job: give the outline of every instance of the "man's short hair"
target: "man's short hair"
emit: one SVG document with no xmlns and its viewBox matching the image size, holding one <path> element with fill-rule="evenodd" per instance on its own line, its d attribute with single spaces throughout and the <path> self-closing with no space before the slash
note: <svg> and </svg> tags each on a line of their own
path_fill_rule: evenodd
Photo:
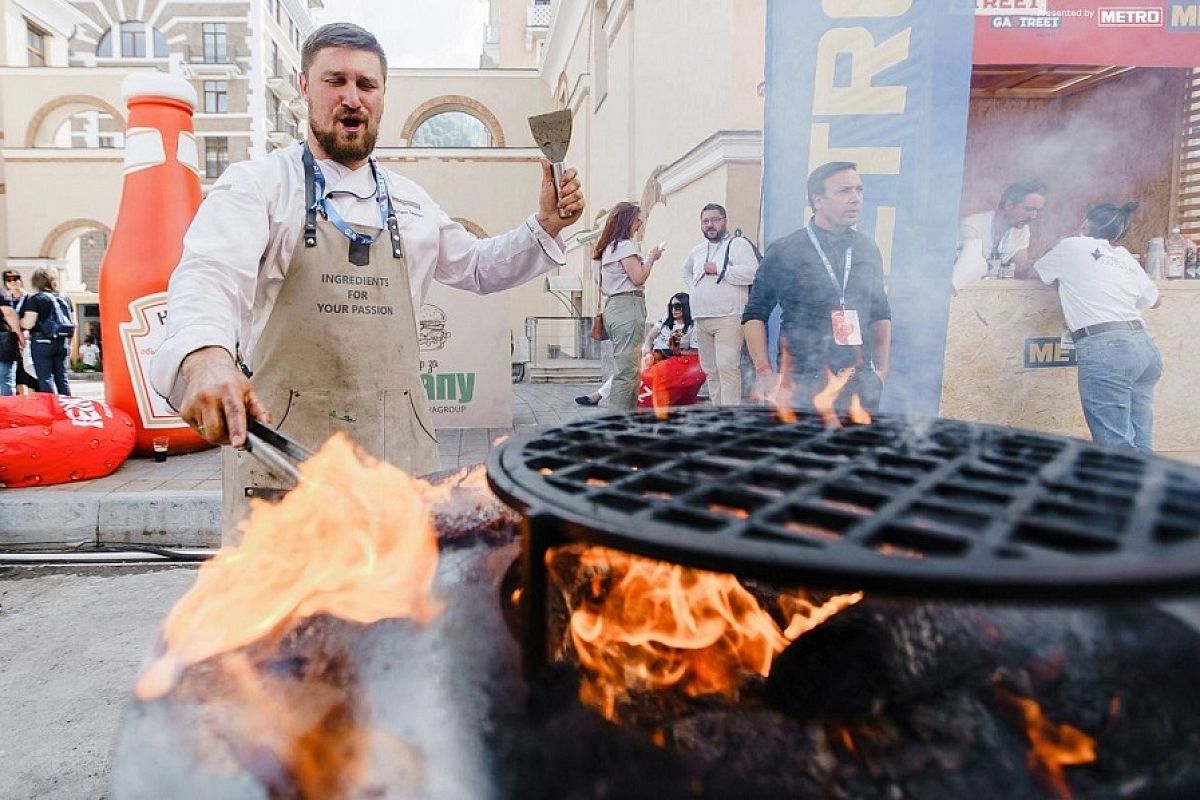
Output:
<svg viewBox="0 0 1200 800">
<path fill-rule="evenodd" d="M 364 28 L 348 22 L 328 23 L 318 28 L 305 39 L 301 49 L 301 74 L 307 74 L 319 51 L 330 47 L 370 51 L 380 58 L 384 81 L 387 76 L 387 59 L 383 49 L 376 37 Z"/>
<path fill-rule="evenodd" d="M 1020 203 L 1026 196 L 1033 194 L 1046 195 L 1048 191 L 1045 184 L 1037 180 L 1026 180 L 1012 183 L 1005 187 L 999 199 L 998 208 L 1002 209 L 1007 205 Z"/>
<path fill-rule="evenodd" d="M 826 163 L 814 169 L 808 178 L 807 187 L 809 202 L 812 206 L 815 196 L 824 194 L 826 181 L 835 174 L 844 171 L 857 169 L 856 162 L 836 161 Z"/>
<path fill-rule="evenodd" d="M 712 211 L 718 211 L 723 219 L 727 219 L 727 213 L 725 208 L 721 205 L 717 203 L 708 203 L 701 209 L 701 217 L 705 212 Z"/>
</svg>

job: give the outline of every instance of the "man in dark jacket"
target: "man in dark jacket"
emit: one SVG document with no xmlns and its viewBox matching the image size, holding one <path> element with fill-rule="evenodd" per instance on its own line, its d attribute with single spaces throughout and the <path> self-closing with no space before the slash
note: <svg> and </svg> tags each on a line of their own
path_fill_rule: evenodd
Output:
<svg viewBox="0 0 1200 800">
<path fill-rule="evenodd" d="M 832 380 L 846 379 L 846 387 L 838 394 L 837 407 L 844 408 L 855 394 L 869 411 L 877 408 L 890 365 L 891 313 L 884 287 L 882 258 L 873 240 L 853 229 L 862 211 L 863 183 L 852 162 L 831 162 L 815 169 L 808 179 L 808 193 L 814 216 L 807 226 L 771 244 L 763 260 L 742 318 L 748 349 L 758 374 L 756 393 L 762 397 L 775 397 L 782 378 L 790 389 L 790 405 L 800 408 L 813 407 L 813 397 Z M 781 307 L 780 350 L 780 375 L 774 372 L 768 358 L 766 322 L 776 305 Z"/>
</svg>

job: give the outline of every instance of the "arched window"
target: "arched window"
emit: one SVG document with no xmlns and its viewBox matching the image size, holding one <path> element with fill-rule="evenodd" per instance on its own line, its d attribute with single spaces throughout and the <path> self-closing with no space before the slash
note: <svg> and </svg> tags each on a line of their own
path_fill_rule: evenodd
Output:
<svg viewBox="0 0 1200 800">
<path fill-rule="evenodd" d="M 494 146 L 490 130 L 479 118 L 462 111 L 445 111 L 431 116 L 425 120 L 416 128 L 409 142 L 410 147 L 467 148 Z"/>
<path fill-rule="evenodd" d="M 149 57 L 160 58 L 168 58 L 169 50 L 165 36 L 158 30 L 141 21 L 131 20 L 120 23 L 118 30 L 119 34 L 119 54 L 114 51 L 114 42 L 113 29 L 106 30 L 97 44 L 96 53 L 97 57 L 145 58 Z M 148 37 L 150 44 L 148 50 Z"/>
<path fill-rule="evenodd" d="M 119 148 L 124 146 L 124 134 L 121 124 L 109 113 L 96 109 L 88 109 L 75 113 L 66 119 L 52 136 L 53 146 L 63 148 L 89 149 L 110 148 Z"/>
</svg>

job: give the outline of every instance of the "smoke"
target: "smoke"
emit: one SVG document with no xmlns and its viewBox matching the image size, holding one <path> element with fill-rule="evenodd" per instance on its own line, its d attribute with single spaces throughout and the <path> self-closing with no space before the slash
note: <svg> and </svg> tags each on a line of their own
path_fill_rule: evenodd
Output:
<svg viewBox="0 0 1200 800">
<path fill-rule="evenodd" d="M 1170 211 L 1170 165 L 1176 157 L 1175 138 L 1182 120 L 1178 117 L 1184 77 L 1181 70 L 1139 68 L 1072 94 L 1046 99 L 975 98 L 969 120 L 961 207 L 963 215 L 994 208 L 1003 186 L 1016 180 L 1037 178 L 1049 185 L 1047 208 L 1031 227 L 1030 255 L 1036 258 L 1077 229 L 1088 209 L 1100 203 L 1137 200 L 1141 205 L 1125 244 L 1133 252 L 1144 252 L 1149 237 L 1165 235 Z"/>
<path fill-rule="evenodd" d="M 995 208 L 1003 187 L 1012 182 L 1035 177 L 1049 186 L 1047 205 L 1031 227 L 1030 256 L 1035 260 L 1061 240 L 1077 231 L 1087 211 L 1098 203 L 1135 200 L 1142 204 L 1123 243 L 1133 253 L 1144 253 L 1149 237 L 1165 235 L 1171 208 L 1170 164 L 1177 158 L 1176 143 L 1185 70 L 1136 69 L 1077 92 L 1049 98 L 974 98 L 970 110 L 959 217 Z M 943 281 L 940 260 L 925 268 L 935 277 L 919 292 L 905 292 L 902 301 L 891 286 L 893 317 L 918 327 L 911 342 L 894 341 L 893 362 L 905 360 L 905 349 L 924 340 L 926 346 L 940 336 L 955 340 L 943 379 L 943 405 L 956 415 L 1026 426 L 1031 424 L 1028 401 L 1035 390 L 1019 350 L 1007 346 L 1006 361 L 987 350 L 1002 347 L 1000 330 L 1008 326 L 1007 342 L 1020 341 L 1010 326 L 1030 325 L 1024 336 L 1047 335 L 1058 331 L 1033 330 L 1032 318 L 1017 319 L 1020 302 L 1013 295 L 1011 306 L 984 308 L 980 313 L 952 314 L 944 333 L 934 328 L 940 323 L 938 309 L 951 287 Z M 923 388 L 944 366 L 932 360 L 926 363 L 907 362 L 903 380 L 892 380 L 884 391 L 885 410 L 900 411 L 921 407 Z M 930 259 L 946 258 L 945 243 L 957 240 L 957 231 L 934 230 L 920 211 L 899 215 L 897 237 L 904 230 L 924 238 Z M 967 371 L 974 386 L 955 385 L 953 358 L 979 356 Z M 1072 428 L 1078 410 L 1070 405 L 1044 417 L 1057 428 Z M 1063 383 L 1074 384 L 1074 372 L 1056 371 Z M 963 343 L 964 336 L 977 337 L 979 341 Z"/>
</svg>

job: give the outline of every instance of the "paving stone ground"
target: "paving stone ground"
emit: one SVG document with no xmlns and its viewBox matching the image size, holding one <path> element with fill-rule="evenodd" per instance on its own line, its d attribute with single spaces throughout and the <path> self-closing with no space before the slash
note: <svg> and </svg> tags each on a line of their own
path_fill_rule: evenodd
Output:
<svg viewBox="0 0 1200 800">
<path fill-rule="evenodd" d="M 36 546 L 57 549 L 74 547 L 93 542 L 205 547 L 220 544 L 220 453 L 214 449 L 203 452 L 170 456 L 165 463 L 156 463 L 151 459 L 131 458 L 111 475 L 101 479 L 26 489 L 0 490 L 0 548 L 6 545 Z M 512 428 L 466 429 L 438 429 L 438 447 L 443 469 L 483 463 L 495 441 L 516 430 L 553 426 L 586 415 L 601 413 L 605 408 L 576 405 L 573 398 L 592 390 L 593 386 L 515 383 Z M 72 387 L 77 395 L 102 400 L 103 384 L 98 382 L 76 382 Z"/>
</svg>

